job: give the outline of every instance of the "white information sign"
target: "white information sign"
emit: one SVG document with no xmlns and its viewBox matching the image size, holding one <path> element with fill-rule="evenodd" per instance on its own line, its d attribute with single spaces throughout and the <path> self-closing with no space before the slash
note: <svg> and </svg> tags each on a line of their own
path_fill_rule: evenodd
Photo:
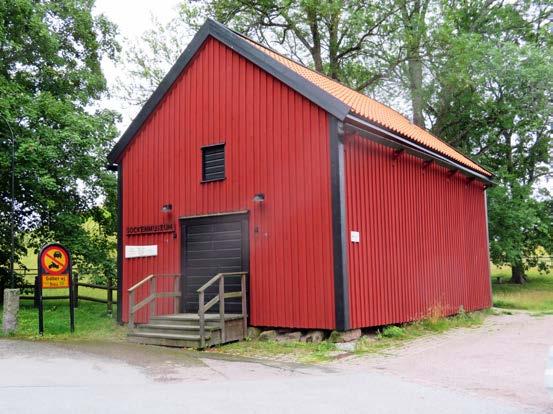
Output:
<svg viewBox="0 0 553 414">
<path fill-rule="evenodd" d="M 355 243 L 359 243 L 360 241 L 360 232 L 358 231 L 351 231 L 351 242 Z"/>
<path fill-rule="evenodd" d="M 146 245 L 138 246 L 126 245 L 125 248 L 125 258 L 133 258 L 142 257 L 157 256 L 158 252 L 158 245 Z"/>
</svg>

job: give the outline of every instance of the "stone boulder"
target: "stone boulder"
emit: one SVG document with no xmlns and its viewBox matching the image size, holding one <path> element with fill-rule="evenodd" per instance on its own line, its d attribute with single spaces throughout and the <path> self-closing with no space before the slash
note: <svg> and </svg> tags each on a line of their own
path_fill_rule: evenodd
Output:
<svg viewBox="0 0 553 414">
<path fill-rule="evenodd" d="M 333 331 L 331 334 L 330 338 L 332 342 L 337 343 L 341 343 L 354 341 L 360 338 L 362 334 L 361 329 L 352 329 L 354 330 L 342 331 Z"/>
<path fill-rule="evenodd" d="M 336 343 L 335 345 L 337 350 L 338 349 L 339 351 L 348 352 L 353 352 L 355 351 L 357 342 L 355 341 L 351 341 L 349 342 Z"/>
<path fill-rule="evenodd" d="M 250 339 L 256 339 L 260 336 L 261 332 L 262 331 L 258 328 L 254 327 L 248 327 L 247 336 Z"/>
<path fill-rule="evenodd" d="M 277 336 L 276 339 L 277 341 L 282 342 L 299 341 L 302 335 L 300 331 L 295 331 L 293 332 L 288 332 Z"/>
<path fill-rule="evenodd" d="M 264 341 L 275 340 L 277 336 L 277 332 L 274 330 L 268 330 L 260 333 L 259 338 L 260 341 Z"/>
</svg>

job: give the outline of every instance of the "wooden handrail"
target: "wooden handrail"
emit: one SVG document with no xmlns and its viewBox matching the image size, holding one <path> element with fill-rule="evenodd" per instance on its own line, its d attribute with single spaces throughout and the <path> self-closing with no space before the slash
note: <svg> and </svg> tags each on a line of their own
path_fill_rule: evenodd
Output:
<svg viewBox="0 0 553 414">
<path fill-rule="evenodd" d="M 204 291 L 222 277 L 232 276 L 245 275 L 248 273 L 246 272 L 229 272 L 225 273 L 219 273 L 216 275 L 197 290 L 197 294 Z"/>
<path fill-rule="evenodd" d="M 128 290 L 129 293 L 132 292 L 142 285 L 144 284 L 153 278 L 155 278 L 154 277 L 153 273 L 134 285 L 130 288 Z"/>
<path fill-rule="evenodd" d="M 247 316 L 246 293 L 246 278 L 247 272 L 229 272 L 225 273 L 219 273 L 197 290 L 199 297 L 198 311 L 200 334 L 200 347 L 205 349 L 205 315 L 206 311 L 219 302 L 219 323 L 220 327 L 221 343 L 225 343 L 225 299 L 230 298 L 242 297 L 242 303 L 243 333 L 245 338 L 247 331 Z M 241 290 L 238 292 L 231 292 L 225 293 L 224 284 L 225 277 L 241 276 Z M 205 290 L 219 280 L 219 293 L 205 304 Z"/>
<path fill-rule="evenodd" d="M 155 316 L 155 306 L 157 298 L 167 298 L 172 297 L 177 298 L 181 296 L 179 279 L 180 280 L 180 274 L 151 274 L 128 289 L 129 297 L 129 328 L 134 329 L 135 325 L 134 321 L 135 313 L 146 305 L 150 304 L 150 310 L 149 314 L 150 318 Z M 172 292 L 158 292 L 157 287 L 156 278 L 161 278 L 164 277 L 171 277 L 175 278 L 174 291 Z M 137 288 L 147 283 L 149 282 L 150 291 L 148 296 L 135 305 L 135 294 Z M 176 314 L 178 310 L 178 302 L 176 299 L 175 302 L 174 309 Z"/>
</svg>

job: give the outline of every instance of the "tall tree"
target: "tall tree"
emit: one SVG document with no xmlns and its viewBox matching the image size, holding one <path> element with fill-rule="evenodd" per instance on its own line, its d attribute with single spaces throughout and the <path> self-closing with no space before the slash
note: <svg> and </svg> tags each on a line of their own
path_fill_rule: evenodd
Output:
<svg viewBox="0 0 553 414">
<path fill-rule="evenodd" d="M 331 77 L 350 84 L 357 89 L 362 90 L 370 86 L 386 75 L 390 64 L 399 64 L 396 56 L 391 56 L 384 47 L 387 28 L 393 21 L 394 14 L 398 12 L 398 6 L 391 1 L 370 2 L 337 0 L 302 0 L 298 1 L 280 0 L 271 1 L 231 0 L 208 1 L 206 12 L 221 21 L 230 24 L 238 30 L 255 38 L 265 44 L 277 43 L 283 46 L 286 52 L 291 54 L 305 64 L 313 65 L 314 69 Z M 202 16 L 202 12 L 195 15 Z M 371 60 L 365 58 L 371 56 Z"/>
<path fill-rule="evenodd" d="M 114 39 L 116 29 L 105 17 L 92 15 L 94 0 L 0 0 L 0 112 L 15 132 L 15 226 L 17 230 L 17 259 L 26 252 L 27 245 L 37 248 L 46 241 L 58 241 L 67 245 L 73 253 L 77 265 L 96 265 L 100 271 L 112 271 L 112 260 L 108 260 L 113 242 L 108 236 L 113 234 L 113 208 L 114 192 L 114 175 L 105 170 L 105 157 L 117 132 L 115 126 L 116 114 L 96 108 L 98 100 L 106 91 L 106 83 L 100 67 L 102 56 L 113 57 L 119 48 Z M 7 283 L 10 221 L 10 199 L 11 136 L 6 122 L 0 122 L 0 170 L 2 179 L 0 187 L 0 290 Z M 102 227 L 102 232 L 84 224 L 92 220 Z"/>
<path fill-rule="evenodd" d="M 551 215 L 547 214 L 551 198 L 543 184 L 551 175 L 551 100 L 552 6 L 550 0 L 518 0 L 507 2 L 500 0 L 387 0 L 380 2 L 369 2 L 338 0 L 285 0 L 207 0 L 182 3 L 181 14 L 172 24 L 194 29 L 210 16 L 362 92 L 376 94 L 386 102 L 399 102 L 417 125 L 425 127 L 497 173 L 497 186 L 489 191 L 490 232 L 492 260 L 498 264 L 509 264 L 513 270 L 513 282 L 524 281 L 524 267 L 533 264 L 523 258 L 533 256 L 538 245 L 551 252 Z M 143 69 L 136 72 L 148 79 L 152 71 L 147 56 L 154 55 L 153 48 L 139 49 L 130 64 Z M 153 39 L 160 39 L 159 30 L 147 34 Z"/>
<path fill-rule="evenodd" d="M 538 248 L 542 248 L 551 254 L 553 219 L 547 208 L 551 195 L 543 184 L 551 178 L 553 107 L 553 55 L 551 29 L 551 5 L 546 2 L 515 2 L 508 4 L 501 2 L 476 0 L 462 5 L 458 3 L 445 3 L 441 11 L 442 19 L 434 44 L 438 46 L 430 68 L 431 78 L 426 108 L 433 122 L 433 131 L 454 145 L 476 156 L 496 174 L 498 186 L 489 190 L 490 248 L 492 259 L 496 264 L 511 266 L 513 283 L 525 282 L 525 267 L 536 264 L 535 256 Z"/>
<path fill-rule="evenodd" d="M 398 0 L 400 20 L 399 29 L 401 38 L 399 43 L 404 46 L 405 52 L 405 77 L 408 81 L 408 88 L 410 96 L 413 123 L 424 128 L 425 127 L 424 110 L 423 81 L 423 47 L 427 37 L 428 37 L 427 14 L 429 10 L 430 0 Z"/>
<path fill-rule="evenodd" d="M 130 70 L 132 82 L 122 82 L 122 96 L 133 90 L 134 101 L 141 104 L 148 98 L 170 66 L 182 51 L 190 38 L 190 33 L 198 29 L 207 17 L 212 17 L 264 44 L 272 47 L 315 69 L 360 91 L 369 91 L 404 61 L 405 57 L 401 50 L 388 47 L 387 33 L 395 31 L 395 15 L 400 9 L 392 0 L 374 2 L 335 0 L 309 0 L 293 1 L 285 0 L 263 1 L 239 0 L 216 0 L 181 3 L 178 15 L 166 25 L 158 25 L 155 29 L 144 33 L 139 42 L 133 45 L 123 62 Z M 133 89 L 138 84 L 139 90 Z"/>
</svg>

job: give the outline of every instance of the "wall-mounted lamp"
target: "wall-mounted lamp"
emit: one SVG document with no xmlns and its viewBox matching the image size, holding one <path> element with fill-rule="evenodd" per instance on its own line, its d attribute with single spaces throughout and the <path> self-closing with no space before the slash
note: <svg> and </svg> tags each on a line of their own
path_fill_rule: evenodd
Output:
<svg viewBox="0 0 553 414">
<path fill-rule="evenodd" d="M 166 204 L 162 206 L 161 211 L 161 212 L 165 213 L 169 213 L 171 212 L 173 207 L 172 204 Z"/>
<path fill-rule="evenodd" d="M 258 193 L 254 195 L 253 200 L 254 203 L 263 203 L 265 201 L 265 197 L 264 193 Z"/>
</svg>

